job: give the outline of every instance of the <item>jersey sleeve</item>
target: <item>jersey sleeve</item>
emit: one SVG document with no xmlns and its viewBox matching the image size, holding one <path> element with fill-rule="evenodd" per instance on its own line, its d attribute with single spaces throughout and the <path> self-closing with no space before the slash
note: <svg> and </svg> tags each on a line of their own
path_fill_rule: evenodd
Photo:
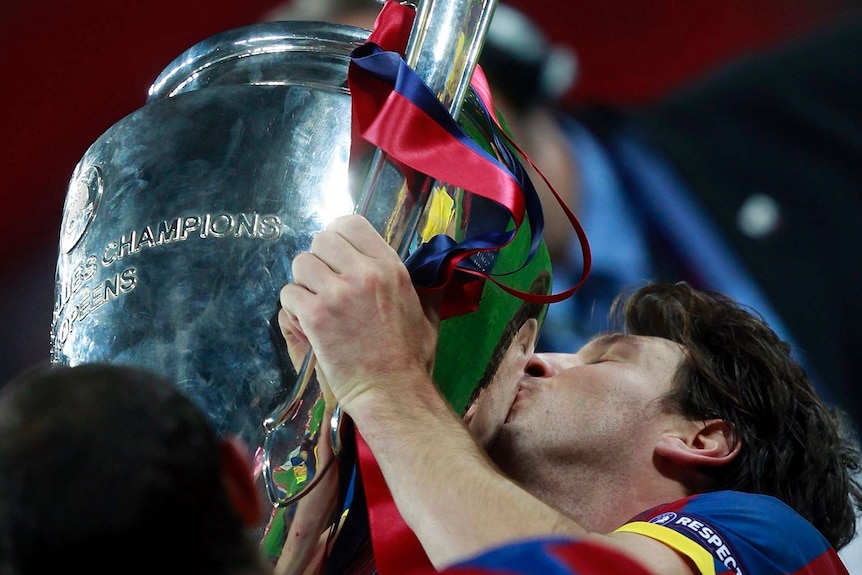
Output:
<svg viewBox="0 0 862 575">
<path fill-rule="evenodd" d="M 691 560 L 702 575 L 806 575 L 810 574 L 843 575 L 847 573 L 835 551 L 821 534 L 808 522 L 788 506 L 776 498 L 754 494 L 726 491 L 698 495 L 652 509 L 616 531 L 635 533 L 660 541 Z"/>
<path fill-rule="evenodd" d="M 617 573 L 629 575 L 651 575 L 645 569 L 631 559 L 612 549 L 590 542 L 562 539 L 542 539 L 515 543 L 495 549 L 444 571 L 444 575 L 607 575 L 611 573 Z"/>
</svg>

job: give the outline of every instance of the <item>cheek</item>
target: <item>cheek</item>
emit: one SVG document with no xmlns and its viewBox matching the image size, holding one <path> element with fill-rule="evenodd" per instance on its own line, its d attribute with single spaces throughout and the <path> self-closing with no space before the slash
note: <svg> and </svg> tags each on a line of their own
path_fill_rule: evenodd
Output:
<svg viewBox="0 0 862 575">
<path fill-rule="evenodd" d="M 487 388 L 480 393 L 476 401 L 468 412 L 467 420 L 469 430 L 480 445 L 486 445 L 494 436 L 498 427 L 506 417 L 502 402 L 493 388 Z"/>
<path fill-rule="evenodd" d="M 546 457 L 557 457 L 569 460 L 576 460 L 604 465 L 609 464 L 631 450 L 632 437 L 639 437 L 642 431 L 643 412 L 612 390 L 587 387 L 575 393 L 557 394 L 542 405 L 543 410 L 532 413 L 529 418 L 521 422 L 523 427 L 527 426 L 540 436 L 535 444 Z"/>
<path fill-rule="evenodd" d="M 554 421 L 556 427 L 574 426 L 586 431 L 590 428 L 608 430 L 628 426 L 636 426 L 645 406 L 640 398 L 632 394 L 631 389 L 624 385 L 608 384 L 605 378 L 584 377 L 575 385 L 561 385 L 544 403 L 549 422 Z"/>
<path fill-rule="evenodd" d="M 472 434 L 481 445 L 488 445 L 506 419 L 518 388 L 523 362 L 519 362 L 513 358 L 505 358 L 489 386 L 482 391 L 468 413 L 468 426 Z"/>
</svg>

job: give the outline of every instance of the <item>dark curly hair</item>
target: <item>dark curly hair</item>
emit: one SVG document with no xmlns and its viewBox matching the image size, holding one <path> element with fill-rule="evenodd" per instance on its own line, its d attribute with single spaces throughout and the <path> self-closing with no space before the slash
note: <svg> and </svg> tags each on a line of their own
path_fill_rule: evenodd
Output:
<svg viewBox="0 0 862 575">
<path fill-rule="evenodd" d="M 735 442 L 741 443 L 741 452 L 727 465 L 703 470 L 710 491 L 727 489 L 769 495 L 781 499 L 812 523 L 837 550 L 847 544 L 855 534 L 855 516 L 862 507 L 862 491 L 854 475 L 860 470 L 859 447 L 840 411 L 823 403 L 801 365 L 791 357 L 791 347 L 779 338 L 758 313 L 719 293 L 697 290 L 685 283 L 648 285 L 617 298 L 613 313 L 630 334 L 667 338 L 684 346 L 687 356 L 676 373 L 673 390 L 663 398 L 668 408 L 692 420 L 721 419 L 732 425 Z"/>
<path fill-rule="evenodd" d="M 265 573 L 252 538 L 231 504 L 222 481 L 220 457 L 221 442 L 203 413 L 168 380 L 143 370 L 113 365 L 88 364 L 75 367 L 42 366 L 29 370 L 4 386 L 0 395 L 0 573 L 20 575 L 51 572 L 60 560 L 70 571 L 81 570 L 91 574 L 122 572 L 127 573 L 244 574 Z"/>
</svg>

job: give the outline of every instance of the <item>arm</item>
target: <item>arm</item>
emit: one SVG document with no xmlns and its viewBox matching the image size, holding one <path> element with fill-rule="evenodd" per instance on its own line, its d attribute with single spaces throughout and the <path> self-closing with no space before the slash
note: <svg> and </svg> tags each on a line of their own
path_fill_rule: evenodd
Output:
<svg viewBox="0 0 862 575">
<path fill-rule="evenodd" d="M 294 260 L 294 282 L 282 289 L 280 322 L 286 338 L 293 346 L 310 343 L 317 354 L 318 365 L 344 410 L 350 415 L 375 456 L 401 514 L 417 536 L 434 564 L 439 569 L 491 548 L 518 540 L 550 535 L 587 536 L 587 532 L 575 522 L 520 488 L 499 472 L 435 388 L 431 377 L 436 340 L 437 318 L 431 306 L 424 311 L 401 260 L 364 219 L 352 216 L 337 220 L 313 240 L 311 253 L 302 254 Z M 675 559 L 676 555 L 659 544 L 637 535 L 621 534 L 662 548 Z M 459 489 L 452 489 L 451 477 L 459 477 Z M 616 538 L 594 536 L 606 544 Z M 666 568 L 663 573 L 688 573 Z"/>
</svg>

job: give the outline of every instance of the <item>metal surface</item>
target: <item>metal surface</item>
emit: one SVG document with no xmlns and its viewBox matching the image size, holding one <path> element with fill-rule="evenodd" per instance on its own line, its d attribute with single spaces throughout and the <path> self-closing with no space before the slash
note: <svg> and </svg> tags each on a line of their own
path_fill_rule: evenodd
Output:
<svg viewBox="0 0 862 575">
<path fill-rule="evenodd" d="M 302 381 L 287 356 L 276 322 L 279 289 L 291 279 L 290 262 L 332 218 L 355 211 L 360 203 L 348 184 L 350 98 L 345 82 L 350 52 L 364 42 L 369 32 L 348 26 L 307 22 L 270 22 L 228 31 L 201 42 L 176 58 L 153 83 L 146 105 L 113 125 L 86 151 L 72 175 L 62 222 L 51 350 L 52 362 L 66 364 L 103 361 L 147 367 L 168 375 L 205 410 L 221 433 L 241 435 L 258 453 L 260 462 L 285 478 L 269 495 L 284 502 L 312 484 L 318 472 L 332 459 L 315 449 L 318 428 L 336 413 L 319 408 L 319 389 Z M 364 190 L 369 218 L 393 245 L 411 245 L 429 190 L 408 192 L 399 176 Z M 488 19 L 488 10 L 462 7 L 464 21 L 456 29 L 460 42 L 450 39 L 458 75 L 473 71 L 465 56 L 464 29 L 476 29 L 476 18 Z M 451 64 L 431 73 L 432 87 L 456 110 L 451 89 L 463 93 L 465 80 L 453 81 Z M 280 413 L 281 440 L 269 438 L 276 457 L 265 458 L 261 450 L 268 435 L 262 422 Z M 440 47 L 427 41 L 413 44 L 411 58 L 427 58 L 422 47 Z M 454 3 L 438 3 L 446 6 L 446 18 L 451 20 Z"/>
<path fill-rule="evenodd" d="M 419 3 L 405 54 L 405 60 L 453 117 L 457 118 L 470 87 L 470 82 L 497 0 L 462 0 L 458 1 L 424 0 Z M 427 177 L 409 191 L 402 173 L 392 165 L 383 150 L 375 150 L 372 155 L 354 211 L 366 217 L 389 243 L 405 259 L 416 244 L 416 231 L 435 182 Z M 289 505 L 302 496 L 314 485 L 322 470 L 295 487 L 278 480 L 273 461 L 274 452 L 278 461 L 304 454 L 298 461 L 308 461 L 318 454 L 319 432 L 309 433 L 309 426 L 302 420 L 296 421 L 302 406 L 314 402 L 320 395 L 320 387 L 313 377 L 316 360 L 313 350 L 309 350 L 298 373 L 294 394 L 275 409 L 263 422 L 266 433 L 263 452 L 263 475 L 270 499 L 280 505 Z M 321 417 L 329 420 L 332 454 L 337 456 L 341 447 L 340 436 L 341 410 L 336 408 L 331 413 L 324 411 Z M 429 28 L 437 31 L 429 34 Z"/>
<path fill-rule="evenodd" d="M 350 51 L 365 41 L 367 31 L 329 24 L 273 22 L 227 32 L 201 43 L 179 57 L 154 83 L 147 104 L 110 128 L 86 152 L 72 175 L 62 223 L 51 350 L 53 362 L 71 364 L 97 360 L 140 365 L 165 373 L 200 403 L 221 432 L 241 434 L 255 448 L 263 443 L 262 419 L 293 391 L 295 372 L 285 354 L 275 321 L 279 288 L 291 279 L 290 264 L 296 254 L 308 248 L 312 236 L 334 217 L 353 211 L 355 202 L 347 187 L 350 103 L 345 81 Z"/>
<path fill-rule="evenodd" d="M 368 31 L 347 26 L 312 22 L 270 22 L 228 31 L 201 42 L 176 58 L 153 83 L 146 105 L 113 125 L 87 149 L 71 177 L 60 234 L 51 348 L 52 362 L 70 365 L 98 361 L 140 366 L 165 374 L 204 409 L 220 433 L 240 435 L 255 451 L 262 471 L 270 477 L 267 493 L 271 501 L 286 504 L 308 491 L 332 464 L 338 445 L 339 406 L 325 402 L 310 369 L 291 365 L 276 320 L 279 288 L 291 280 L 291 261 L 332 218 L 360 210 L 403 256 L 419 239 L 418 230 L 429 227 L 427 202 L 435 183 L 409 191 L 381 153 L 367 160 L 371 174 L 348 174 L 351 103 L 346 80 L 350 53 L 366 40 Z M 430 76 L 421 75 L 454 114 L 463 106 L 460 122 L 480 133 L 478 105 L 466 88 L 494 2 L 423 2 L 409 50 L 418 67 L 425 58 Z M 480 314 L 443 325 L 441 339 L 481 330 L 489 348 L 467 350 L 477 339 L 438 347 L 448 365 L 457 365 L 460 352 L 471 365 L 453 370 L 452 382 L 440 377 L 441 389 L 456 390 L 462 401 L 485 368 L 482 359 L 502 336 L 516 302 L 504 294 L 482 306 L 499 306 L 500 313 Z M 453 203 L 436 229 L 462 240 L 471 222 L 499 217 L 500 212 L 458 189 L 434 192 Z M 426 34 L 430 17 L 440 19 L 430 27 L 448 32 L 448 51 L 441 51 L 441 38 Z M 280 518 L 289 529 L 295 508 Z"/>
</svg>

